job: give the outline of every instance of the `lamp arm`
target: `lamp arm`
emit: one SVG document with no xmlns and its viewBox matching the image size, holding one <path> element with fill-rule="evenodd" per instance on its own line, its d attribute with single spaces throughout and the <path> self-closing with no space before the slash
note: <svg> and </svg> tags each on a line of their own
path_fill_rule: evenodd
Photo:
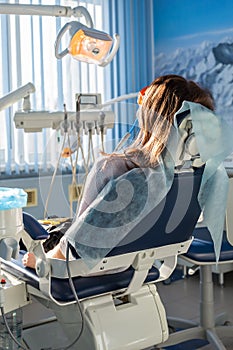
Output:
<svg viewBox="0 0 233 350">
<path fill-rule="evenodd" d="M 46 16 L 67 17 L 71 17 L 73 14 L 73 10 L 71 7 L 59 6 L 45 5 L 13 4 L 6 4 L 6 3 L 0 5 L 0 13 L 3 14 L 7 14 L 28 15 L 33 15 Z"/>
<path fill-rule="evenodd" d="M 16 102 L 25 97 L 29 95 L 30 93 L 35 92 L 35 88 L 33 84 L 31 83 L 29 83 L 25 85 L 12 92 L 11 92 L 0 99 L 0 111 L 12 105 Z"/>
<path fill-rule="evenodd" d="M 90 14 L 86 8 L 82 6 L 78 6 L 73 9 L 73 16 L 76 17 L 80 17 L 84 16 L 85 17 L 86 25 L 91 28 L 95 27 L 94 26 L 92 19 Z"/>
<path fill-rule="evenodd" d="M 63 17 L 69 17 L 73 16 L 76 17 L 80 17 L 84 16 L 87 26 L 93 28 L 93 22 L 91 17 L 87 9 L 82 6 L 78 6 L 72 9 L 71 7 L 64 6 L 40 5 L 18 4 L 13 4 L 3 3 L 0 7 L 0 14 L 5 14 L 28 15 L 50 16 Z"/>
<path fill-rule="evenodd" d="M 114 103 L 121 102 L 128 99 L 137 98 L 139 92 L 134 92 L 136 93 L 131 93 L 119 96 L 119 97 L 114 98 L 107 101 L 103 104 L 102 103 L 102 107 L 104 107 L 110 105 Z"/>
</svg>

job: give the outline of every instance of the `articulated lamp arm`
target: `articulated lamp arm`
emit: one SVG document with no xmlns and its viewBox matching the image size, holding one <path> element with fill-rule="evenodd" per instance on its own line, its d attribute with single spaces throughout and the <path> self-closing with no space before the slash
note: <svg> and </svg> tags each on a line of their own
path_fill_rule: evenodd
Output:
<svg viewBox="0 0 233 350">
<path fill-rule="evenodd" d="M 17 102 L 23 98 L 28 98 L 30 94 L 31 93 L 35 92 L 35 88 L 33 84 L 31 83 L 29 83 L 8 94 L 1 98 L 0 99 L 0 111 L 7 108 Z M 31 108 L 26 108 L 29 109 Z"/>
<path fill-rule="evenodd" d="M 78 7 L 73 9 L 71 7 L 63 6 L 41 5 L 13 4 L 3 3 L 0 7 L 0 13 L 3 14 L 29 15 L 49 16 L 62 17 L 68 17 L 75 16 L 75 14 L 80 15 L 80 12 L 78 12 Z"/>
</svg>

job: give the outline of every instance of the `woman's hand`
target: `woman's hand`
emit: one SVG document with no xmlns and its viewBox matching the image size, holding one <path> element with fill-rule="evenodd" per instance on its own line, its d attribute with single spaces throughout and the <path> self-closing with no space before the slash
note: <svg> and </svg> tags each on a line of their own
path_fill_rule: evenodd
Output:
<svg viewBox="0 0 233 350">
<path fill-rule="evenodd" d="M 22 261 L 24 266 L 27 267 L 34 268 L 35 270 L 36 260 L 35 255 L 33 253 L 29 252 L 28 252 L 23 256 Z"/>
<path fill-rule="evenodd" d="M 23 256 L 22 261 L 24 266 L 27 267 L 33 268 L 35 269 L 36 262 L 36 258 L 35 256 L 32 252 L 28 252 Z M 60 245 L 59 244 L 56 246 L 51 250 L 45 255 L 50 258 L 55 258 L 65 260 L 65 257 L 60 249 Z"/>
</svg>

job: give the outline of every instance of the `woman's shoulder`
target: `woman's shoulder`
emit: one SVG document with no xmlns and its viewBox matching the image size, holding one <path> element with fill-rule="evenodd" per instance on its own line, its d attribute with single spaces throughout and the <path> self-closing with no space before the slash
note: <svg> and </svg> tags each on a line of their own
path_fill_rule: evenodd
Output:
<svg viewBox="0 0 233 350">
<path fill-rule="evenodd" d="M 111 154 L 109 155 L 103 155 L 96 159 L 95 166 L 99 171 L 104 170 L 105 170 L 108 168 L 114 169 L 115 168 L 119 171 L 123 170 L 126 171 L 127 171 L 134 168 L 136 166 L 133 162 L 126 158 L 124 154 Z"/>
</svg>

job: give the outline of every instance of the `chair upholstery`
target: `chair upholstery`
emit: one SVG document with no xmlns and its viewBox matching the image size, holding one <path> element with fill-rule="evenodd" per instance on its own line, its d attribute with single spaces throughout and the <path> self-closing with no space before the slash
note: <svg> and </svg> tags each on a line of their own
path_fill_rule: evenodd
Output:
<svg viewBox="0 0 233 350">
<path fill-rule="evenodd" d="M 200 209 L 197 198 L 197 195 L 200 185 L 203 169 L 204 168 L 196 169 L 194 173 L 187 172 L 175 174 L 174 182 L 168 194 L 150 214 L 141 221 L 137 227 L 108 254 L 108 257 L 114 257 L 126 255 L 133 252 L 144 251 L 148 249 L 157 248 L 175 244 L 189 240 L 190 238 L 200 213 Z M 33 240 L 43 240 L 48 237 L 48 233 L 38 221 L 34 217 L 27 213 L 23 213 L 24 227 Z M 174 225 L 173 232 L 166 233 L 168 219 L 174 215 L 178 224 Z M 32 269 L 24 268 L 19 257 L 18 261 L 13 259 L 14 264 L 21 270 L 21 275 L 24 270 L 25 276 L 28 270 L 32 279 Z M 151 268 L 146 279 L 155 281 L 159 279 L 159 274 L 155 268 Z M 14 266 L 11 262 L 3 261 L 4 266 L 10 266 L 14 275 Z M 122 279 L 125 279 L 124 274 L 128 276 L 128 284 L 131 279 L 131 273 L 126 272 L 122 272 Z M 146 233 L 142 236 L 139 234 L 142 227 Z M 35 280 L 38 280 L 38 276 L 35 275 Z M 103 282 L 97 283 L 103 286 Z M 87 281 L 89 276 L 85 276 Z M 104 278 L 99 276 L 96 278 Z M 154 276 L 151 279 L 150 275 Z"/>
<path fill-rule="evenodd" d="M 192 234 L 200 213 L 200 209 L 197 198 L 203 172 L 203 168 L 176 173 L 172 186 L 166 197 L 138 226 L 93 269 L 91 273 L 104 270 L 110 274 L 91 276 L 88 268 L 80 258 L 69 262 L 72 277 L 82 310 L 86 320 L 84 330 L 78 344 L 82 350 L 96 349 L 117 350 L 115 349 L 139 350 L 165 341 L 168 336 L 166 314 L 156 289 L 155 283 L 168 278 L 176 266 L 178 255 L 187 251 L 192 239 Z M 2 261 L 2 269 L 26 281 L 28 292 L 40 302 L 53 310 L 69 338 L 73 341 L 77 332 L 77 325 L 82 322 L 79 311 L 74 312 L 77 301 L 71 290 L 67 273 L 66 261 L 55 259 L 44 259 L 45 269 L 36 273 L 15 261 Z M 25 229 L 35 238 L 43 239 L 47 236 L 45 231 L 31 215 L 24 214 Z M 125 271 L 113 274 L 110 270 L 123 266 L 127 267 Z M 164 261 L 160 267 L 152 266 L 155 260 Z M 146 233 L 142 237 L 139 233 L 142 227 Z M 121 302 L 119 307 L 115 304 L 117 300 Z M 170 227 L 168 231 L 168 221 L 170 221 Z M 144 327 L 145 321 L 148 327 Z"/>
<path fill-rule="evenodd" d="M 128 288 L 127 287 L 132 278 L 134 270 L 131 267 L 126 270 L 118 273 L 95 276 L 85 278 L 78 276 L 73 278 L 73 282 L 77 293 L 80 299 L 83 299 Z M 39 290 L 39 279 L 34 269 L 24 267 L 22 263 L 22 257 L 25 252 L 21 251 L 18 259 L 12 259 L 12 261 L 3 261 L 2 264 L 3 269 L 5 269 L 13 275 L 19 277 L 33 287 Z M 51 283 L 52 294 L 53 298 L 59 302 L 69 302 L 75 300 L 74 295 L 70 287 L 68 278 L 63 279 L 57 277 L 53 277 Z M 145 283 L 153 282 L 159 278 L 159 272 L 156 267 L 152 267 L 149 272 L 147 277 Z"/>
</svg>

